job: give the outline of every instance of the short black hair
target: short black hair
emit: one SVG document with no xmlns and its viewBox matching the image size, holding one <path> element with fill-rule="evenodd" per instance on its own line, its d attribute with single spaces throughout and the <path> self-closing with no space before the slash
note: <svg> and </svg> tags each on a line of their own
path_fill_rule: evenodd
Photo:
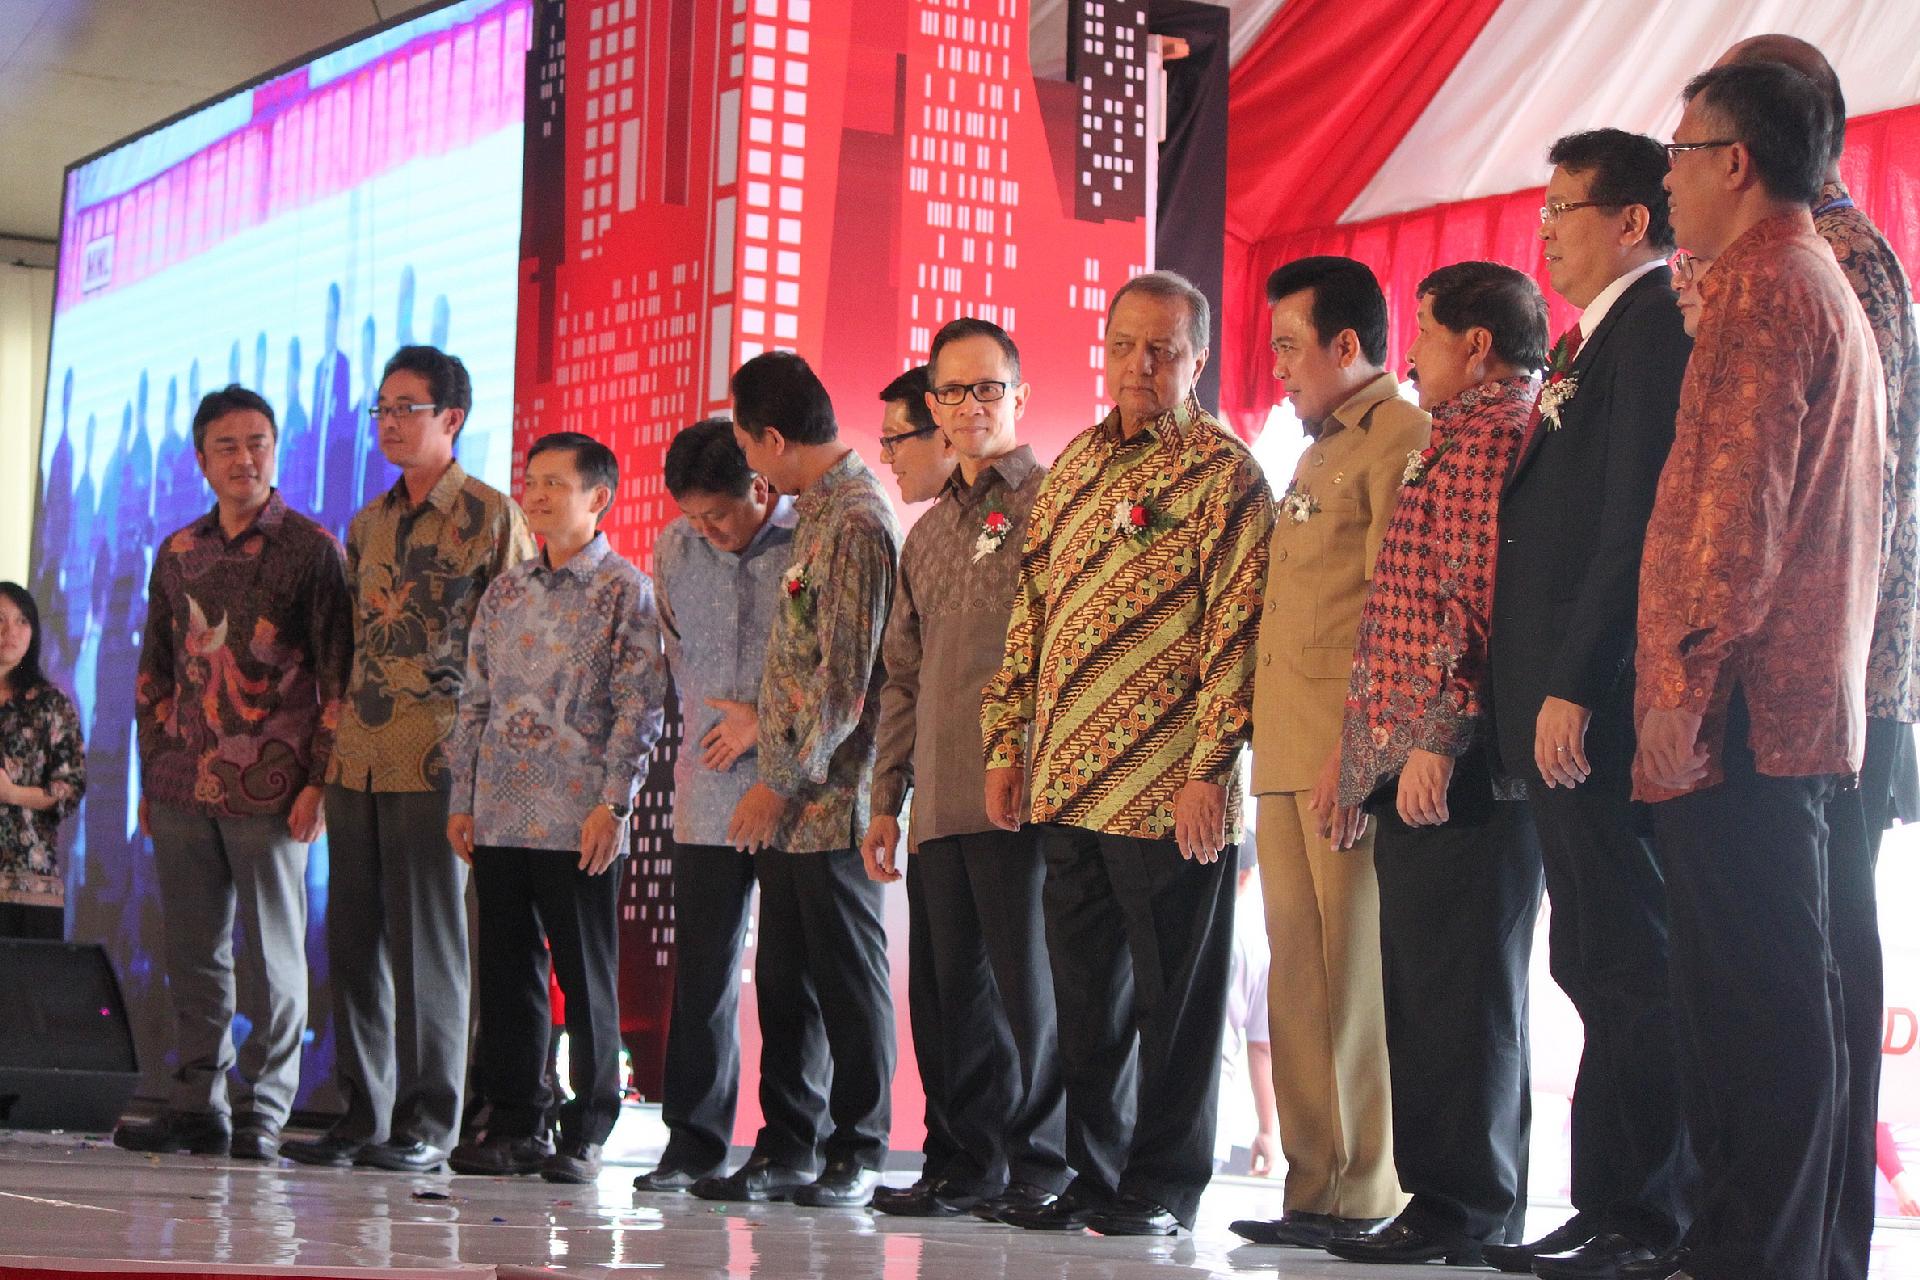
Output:
<svg viewBox="0 0 1920 1280">
<path fill-rule="evenodd" d="M 1495 354 L 1510 365 L 1533 372 L 1544 366 L 1548 336 L 1548 310 L 1538 285 L 1528 275 L 1504 264 L 1482 261 L 1466 261 L 1437 269 L 1419 282 L 1415 297 L 1432 297 L 1432 315 L 1441 324 L 1459 334 L 1477 326 L 1489 330 Z"/>
<path fill-rule="evenodd" d="M 616 456 L 605 444 L 583 433 L 567 431 L 543 434 L 529 445 L 525 459 L 528 463 L 544 453 L 564 451 L 571 454 L 575 473 L 587 489 L 606 486 L 611 494 L 607 510 L 611 511 L 612 497 L 618 493 L 619 468 Z"/>
<path fill-rule="evenodd" d="M 737 426 L 758 441 L 769 427 L 777 428 L 788 441 L 798 445 L 826 444 L 837 440 L 837 424 L 830 396 L 806 360 L 794 352 L 770 351 L 749 359 L 734 372 L 730 384 Z"/>
<path fill-rule="evenodd" d="M 1008 364 L 1012 381 L 1017 385 L 1021 378 L 1021 364 L 1019 351 L 1012 337 L 997 324 L 977 317 L 966 316 L 957 318 L 945 324 L 933 337 L 926 366 L 928 381 L 932 381 L 932 370 L 939 353 L 951 343 L 973 337 L 986 337 L 998 345 Z"/>
<path fill-rule="evenodd" d="M 1689 103 L 1697 101 L 1723 122 L 1727 136 L 1744 144 L 1768 192 L 1779 200 L 1811 203 L 1817 196 L 1826 171 L 1831 129 L 1831 114 L 1826 98 L 1812 81 L 1797 70 L 1779 62 L 1751 62 L 1718 67 L 1695 76 L 1685 87 L 1684 98 Z"/>
<path fill-rule="evenodd" d="M 381 381 L 400 371 L 414 372 L 427 380 L 435 407 L 441 410 L 458 409 L 464 413 L 471 411 L 472 401 L 471 379 L 466 367 L 459 358 L 431 346 L 415 344 L 401 347 L 385 364 Z"/>
<path fill-rule="evenodd" d="M 205 395 L 196 409 L 192 423 L 192 441 L 196 454 L 204 453 L 205 433 L 213 422 L 231 413 L 252 411 L 262 414 L 266 419 L 277 443 L 277 423 L 273 408 L 266 399 L 250 389 L 235 383 Z"/>
<path fill-rule="evenodd" d="M 1374 366 L 1383 366 L 1387 360 L 1388 312 L 1385 296 L 1373 271 L 1363 263 L 1343 256 L 1317 255 L 1297 259 L 1280 266 L 1269 275 L 1266 288 L 1269 306 L 1300 291 L 1312 292 L 1311 318 L 1317 339 L 1324 346 L 1345 330 L 1354 330 L 1365 358 Z"/>
<path fill-rule="evenodd" d="M 1667 193 L 1663 183 L 1669 168 L 1664 148 L 1654 138 L 1618 129 L 1604 128 L 1564 135 L 1551 145 L 1548 162 L 1571 173 L 1589 175 L 1588 200 L 1610 207 L 1644 206 L 1648 214 L 1646 245 L 1669 254 L 1675 247 Z"/>
<path fill-rule="evenodd" d="M 884 403 L 900 402 L 905 404 L 910 422 L 916 430 L 931 431 L 936 425 L 926 398 L 930 390 L 930 365 L 917 365 L 892 379 L 877 397 Z"/>
<path fill-rule="evenodd" d="M 676 501 L 696 492 L 743 499 L 750 492 L 755 475 L 735 437 L 731 420 L 723 417 L 713 417 L 698 422 L 678 432 L 669 445 L 664 461 L 665 486 Z"/>
<path fill-rule="evenodd" d="M 1840 81 L 1830 62 L 1818 47 L 1797 37 L 1777 33 L 1751 37 L 1737 45 L 1739 64 L 1770 62 L 1788 66 L 1807 77 L 1826 98 L 1830 117 L 1826 162 L 1830 166 L 1838 163 L 1844 151 L 1847 119 L 1847 105 Z"/>
<path fill-rule="evenodd" d="M 28 648 L 22 659 L 8 675 L 9 687 L 14 694 L 23 694 L 48 682 L 41 667 L 42 633 L 39 611 L 32 595 L 26 588 L 12 581 L 0 581 L 0 597 L 11 601 L 20 610 L 30 627 L 31 637 Z"/>
</svg>

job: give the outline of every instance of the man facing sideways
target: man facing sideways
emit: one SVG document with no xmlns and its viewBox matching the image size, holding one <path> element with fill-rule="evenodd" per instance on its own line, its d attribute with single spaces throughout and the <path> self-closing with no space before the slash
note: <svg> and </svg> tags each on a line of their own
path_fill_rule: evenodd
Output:
<svg viewBox="0 0 1920 1280">
<path fill-rule="evenodd" d="M 1674 1072 L 1665 895 L 1657 862 L 1631 800 L 1633 649 L 1640 553 L 1659 472 L 1671 443 L 1681 381 L 1691 349 L 1665 263 L 1674 248 L 1665 190 L 1666 156 L 1655 140 L 1611 128 L 1565 136 L 1554 143 L 1539 234 L 1552 286 L 1581 316 L 1557 344 L 1529 438 L 1502 495 L 1491 651 L 1493 717 L 1502 772 L 1524 782 L 1540 842 L 1550 903 L 1551 972 L 1581 1015 L 1585 1040 L 1572 1100 L 1572 1219 L 1535 1242 L 1487 1246 L 1487 1260 L 1504 1269 L 1566 1280 L 1612 1275 L 1621 1263 L 1649 1258 L 1678 1241 L 1687 1158 Z"/>
<path fill-rule="evenodd" d="M 331 864 L 328 946 L 333 957 L 338 1041 L 335 1081 L 347 1103 L 347 1113 L 320 1139 L 285 1143 L 282 1154 L 306 1164 L 426 1171 L 442 1164 L 458 1130 L 468 1034 L 468 945 L 464 865 L 446 841 L 452 773 L 445 750 L 465 676 L 468 634 L 482 594 L 495 578 L 536 552 L 524 516 L 512 499 L 468 475 L 452 455 L 472 403 L 471 381 L 461 361 L 435 348 L 408 345 L 388 360 L 372 418 L 383 455 L 403 473 L 393 487 L 358 513 L 348 527 L 348 580 L 355 604 L 353 672 L 343 707 L 326 792 Z"/>
<path fill-rule="evenodd" d="M 1367 1236 L 1333 1238 L 1328 1251 L 1356 1262 L 1476 1264 L 1485 1243 L 1517 1239 L 1524 1221 L 1530 1112 L 1526 977 L 1543 881 L 1539 849 L 1523 804 L 1496 796 L 1484 710 L 1500 490 L 1526 430 L 1546 346 L 1547 307 L 1535 283 L 1520 271 L 1485 261 L 1439 268 L 1418 285 L 1417 335 L 1409 353 L 1423 406 L 1432 414 L 1431 442 L 1409 459 L 1360 621 L 1342 731 L 1339 803 L 1367 807 L 1380 825 L 1374 841 L 1396 1168 L 1411 1201 L 1390 1224 Z"/>
<path fill-rule="evenodd" d="M 1045 872 L 1035 828 L 1004 832 L 986 815 L 978 720 L 981 691 L 1000 663 L 1027 519 L 1046 473 L 1016 433 L 1029 395 L 1014 342 L 999 326 L 970 316 L 949 322 L 931 340 L 926 399 L 959 465 L 908 536 L 884 648 L 885 672 L 871 823 L 861 849 L 871 877 L 898 881 L 899 813 L 911 790 L 908 865 L 912 964 L 910 999 L 920 1075 L 945 1131 L 930 1128 L 921 1177 L 912 1188 L 877 1192 L 875 1206 L 898 1216 L 939 1216 L 1044 1203 L 1065 1187 L 1064 1100 L 1056 1053 L 1055 1011 L 1040 901 Z"/>
<path fill-rule="evenodd" d="M 1815 229 L 1833 250 L 1849 284 L 1862 304 L 1880 357 L 1886 390 L 1886 488 L 1883 492 L 1883 556 L 1867 673 L 1867 739 L 1857 787 L 1838 788 L 1828 816 L 1831 833 L 1829 866 L 1830 940 L 1841 977 L 1848 1051 L 1844 1175 L 1828 1276 L 1833 1280 L 1866 1280 L 1874 1215 L 1875 1159 L 1883 1030 L 1883 976 L 1874 875 L 1881 838 L 1890 824 L 1897 779 L 1915 772 L 1913 726 L 1920 718 L 1920 440 L 1920 347 L 1909 277 L 1885 238 L 1852 199 L 1838 170 L 1845 139 L 1846 105 L 1838 78 L 1818 48 L 1788 35 L 1764 35 L 1740 42 L 1720 62 L 1781 62 L 1803 73 L 1826 96 L 1831 116 L 1825 168 L 1813 209 Z"/>
<path fill-rule="evenodd" d="M 1048 474 L 1029 520 L 1002 664 L 987 685 L 981 707 L 988 816 L 1006 830 L 1039 823 L 1047 873 L 1043 901 L 1059 1018 L 1059 1052 L 1067 1097 L 1067 1158 L 1077 1174 L 1061 1197 L 1041 1207 L 1008 1207 L 1001 1220 L 1030 1229 L 1095 1229 L 1106 1234 L 1168 1234 L 1190 1227 L 1211 1172 L 1234 906 L 1233 845 L 1240 838 L 1240 765 L 1250 720 L 1256 635 L 1273 517 L 1271 496 L 1249 451 L 1196 402 L 1192 389 L 1209 353 L 1210 313 L 1206 298 L 1181 276 L 1158 272 L 1134 278 L 1113 294 L 1105 335 L 1105 385 L 1116 410 L 1070 442 Z"/>
<path fill-rule="evenodd" d="M 731 1175 L 696 1181 L 693 1194 L 718 1201 L 786 1199 L 819 1207 L 869 1204 L 887 1151 L 895 1047 L 880 885 L 868 879 L 856 844 L 866 828 L 879 708 L 881 640 L 894 589 L 901 535 L 896 517 L 875 476 L 838 435 L 831 399 L 804 359 L 772 351 L 745 362 L 732 378 L 736 438 L 751 467 L 782 492 L 796 495 L 793 549 L 771 630 L 760 689 L 757 780 L 742 796 L 727 827 L 728 844 L 755 855 L 761 898 L 756 980 L 762 1039 L 761 1104 L 765 1121 L 748 1162 Z M 822 1035 L 831 1061 L 829 1095 L 822 1098 L 817 1067 Z"/>
<path fill-rule="evenodd" d="M 558 432 L 534 440 L 526 455 L 523 496 L 530 527 L 545 543 L 543 551 L 494 580 L 482 598 L 471 634 L 458 720 L 448 750 L 454 778 L 447 837 L 455 852 L 473 868 L 479 905 L 479 1081 L 494 1110 L 485 1141 L 456 1148 L 449 1161 L 457 1173 L 539 1174 L 552 1183 L 590 1183 L 599 1175 L 602 1149 L 620 1114 L 617 902 L 633 797 L 662 726 L 666 676 L 650 578 L 612 550 L 598 524 L 614 500 L 619 478 L 616 456 L 604 444 L 580 433 Z M 572 1097 L 559 1107 L 560 1144 L 551 1148 L 546 1133 L 550 971 L 564 995 Z"/>
<path fill-rule="evenodd" d="M 322 788 L 351 656 L 351 611 L 340 547 L 315 521 L 290 509 L 274 487 L 277 437 L 273 409 L 253 391 L 230 385 L 201 401 L 191 426 L 195 455 L 218 500 L 210 512 L 169 536 L 156 550 L 135 703 L 142 768 L 141 826 L 151 834 L 163 910 L 166 969 L 178 1060 L 166 1115 L 117 1127 L 113 1141 L 127 1149 L 273 1158 L 297 1088 L 308 984 L 305 956 L 307 846 L 323 831 Z M 237 1059 L 248 1093 L 237 1109 L 229 1103 L 227 1073 L 237 1063 L 230 1027 L 236 1011 L 234 925 L 236 910 L 245 934 L 237 1002 L 251 1025 Z"/>
<path fill-rule="evenodd" d="M 1387 303 L 1372 270 L 1350 258 L 1310 257 L 1280 266 L 1268 279 L 1273 367 L 1310 439 L 1278 511 L 1268 569 L 1254 707 L 1252 782 L 1260 812 L 1256 831 L 1267 916 L 1273 1085 L 1287 1167 L 1282 1218 L 1234 1222 L 1233 1230 L 1254 1242 L 1318 1248 L 1338 1234 L 1368 1231 L 1405 1204 L 1394 1169 L 1372 836 L 1363 813 L 1338 805 L 1339 734 L 1360 611 L 1408 461 L 1429 439 L 1429 416 L 1400 395 L 1397 379 L 1387 370 Z"/>
<path fill-rule="evenodd" d="M 932 501 L 940 495 L 960 460 L 947 436 L 936 423 L 927 398 L 927 366 L 921 364 L 901 373 L 883 388 L 879 397 L 885 406 L 879 436 L 880 457 L 893 473 L 902 501 L 911 504 Z"/>
<path fill-rule="evenodd" d="M 733 1136 L 739 1077 L 739 973 L 754 885 L 754 856 L 727 843 L 727 822 L 756 775 L 757 706 L 768 635 L 781 602 L 781 580 L 789 564 L 795 519 L 792 499 L 774 492 L 766 478 L 751 471 L 726 418 L 696 422 L 676 435 L 665 454 L 665 485 L 682 514 L 662 531 L 654 545 L 656 594 L 667 659 L 686 731 L 675 762 L 672 861 L 675 922 L 675 975 L 661 1106 L 670 1137 L 656 1168 L 635 1178 L 637 1191 L 686 1192 L 698 1179 L 722 1172 Z M 813 1080 L 825 1069 L 824 1046 L 806 1068 Z"/>
<path fill-rule="evenodd" d="M 1701 1167 L 1694 1219 L 1679 1248 L 1648 1274 L 1769 1280 L 1826 1276 L 1845 1169 L 1847 1040 L 1833 938 L 1850 906 L 1830 891 L 1828 805 L 1837 779 L 1859 771 L 1866 738 L 1866 679 L 1880 571 L 1884 385 L 1867 319 L 1809 212 L 1827 165 L 1831 122 L 1824 95 L 1800 73 L 1771 62 L 1720 67 L 1689 82 L 1666 181 L 1678 243 L 1715 261 L 1701 284 L 1702 319 L 1682 390 L 1674 446 L 1661 475 L 1644 550 L 1639 596 L 1635 797 L 1649 801 L 1668 891 L 1675 1014 L 1688 1130 Z"/>
</svg>

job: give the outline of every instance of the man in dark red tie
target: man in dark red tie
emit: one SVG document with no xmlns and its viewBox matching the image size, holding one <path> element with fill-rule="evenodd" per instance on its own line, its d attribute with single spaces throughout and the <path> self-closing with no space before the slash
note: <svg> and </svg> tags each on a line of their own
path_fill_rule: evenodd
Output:
<svg viewBox="0 0 1920 1280">
<path fill-rule="evenodd" d="M 1661 144 L 1641 135 L 1605 128 L 1556 141 L 1539 231 L 1551 285 L 1582 313 L 1555 346 L 1531 432 L 1502 494 L 1491 650 L 1493 715 L 1502 772 L 1524 782 L 1541 846 L 1551 906 L 1551 971 L 1581 1015 L 1586 1039 L 1572 1102 L 1572 1219 L 1535 1242 L 1486 1248 L 1486 1261 L 1502 1269 L 1553 1278 L 1612 1276 L 1622 1262 L 1646 1258 L 1676 1243 L 1682 1225 L 1675 1186 L 1685 1152 L 1673 1067 L 1665 893 L 1650 843 L 1640 834 L 1631 802 L 1633 650 L 1641 550 L 1661 468 L 1672 443 L 1680 387 L 1691 350 L 1664 261 L 1674 248 Z"/>
</svg>

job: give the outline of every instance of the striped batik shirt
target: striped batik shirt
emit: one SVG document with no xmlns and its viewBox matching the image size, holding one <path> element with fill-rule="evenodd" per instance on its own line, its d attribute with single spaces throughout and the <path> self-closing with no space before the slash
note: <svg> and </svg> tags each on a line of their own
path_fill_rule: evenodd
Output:
<svg viewBox="0 0 1920 1280">
<path fill-rule="evenodd" d="M 983 694 L 982 727 L 987 767 L 1028 766 L 1031 783 L 1030 819 L 1138 838 L 1172 838 L 1174 800 L 1186 781 L 1201 780 L 1227 786 L 1228 836 L 1239 838 L 1240 797 L 1235 778 L 1250 725 L 1257 631 L 1273 517 L 1272 500 L 1257 464 L 1243 445 L 1191 398 L 1126 440 L 1117 412 L 1069 442 L 1049 473 L 1030 518 L 1002 663 Z"/>
</svg>

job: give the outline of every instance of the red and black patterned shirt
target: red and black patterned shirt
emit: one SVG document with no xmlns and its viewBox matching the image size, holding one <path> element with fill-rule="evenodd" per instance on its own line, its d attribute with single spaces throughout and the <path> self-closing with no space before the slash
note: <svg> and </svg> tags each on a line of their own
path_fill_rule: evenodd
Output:
<svg viewBox="0 0 1920 1280">
<path fill-rule="evenodd" d="M 1429 447 L 1411 456 L 1361 617 L 1342 733 L 1340 803 L 1355 806 L 1402 770 L 1414 748 L 1458 758 L 1471 745 L 1483 708 L 1493 591 L 1500 491 L 1523 440 L 1540 382 L 1529 374 L 1479 384 L 1434 408 Z"/>
</svg>

